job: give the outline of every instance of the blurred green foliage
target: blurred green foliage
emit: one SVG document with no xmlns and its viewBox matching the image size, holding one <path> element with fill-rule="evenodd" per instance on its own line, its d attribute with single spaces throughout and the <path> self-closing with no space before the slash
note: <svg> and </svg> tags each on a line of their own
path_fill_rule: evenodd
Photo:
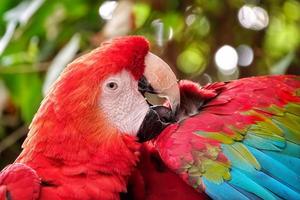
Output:
<svg viewBox="0 0 300 200">
<path fill-rule="evenodd" d="M 0 44 L 0 82 L 4 83 L 6 89 L 0 89 L 0 95 L 4 95 L 4 90 L 8 90 L 8 100 L 1 103 L 5 105 L 0 107 L 0 137 L 2 141 L 19 127 L 30 122 L 43 97 L 42 90 L 45 78 L 51 65 L 55 66 L 54 60 L 75 34 L 80 34 L 79 49 L 74 44 L 71 48 L 79 54 L 96 47 L 104 40 L 120 34 L 139 34 L 144 35 L 152 42 L 152 50 L 168 62 L 176 72 L 179 78 L 188 78 L 198 81 L 203 84 L 213 81 L 256 75 L 284 73 L 300 74 L 299 54 L 300 36 L 300 3 L 296 0 L 271 1 L 241 0 L 165 0 L 119 1 L 119 5 L 116 9 L 111 20 L 104 20 L 99 14 L 99 8 L 104 1 L 84 0 L 0 0 L 0 37 L 3 41 L 7 35 L 9 29 L 13 29 L 10 39 L 6 39 L 8 43 L 1 53 L 1 43 Z M 213 58 L 216 50 L 226 44 L 236 47 L 242 44 L 248 44 L 254 51 L 254 60 L 250 67 L 239 67 L 235 74 L 228 76 L 220 74 L 215 66 Z M 260 31 L 255 31 L 247 29 L 241 26 L 237 17 L 239 9 L 246 3 L 262 7 L 269 13 L 269 27 Z M 0 156 L 9 159 L 13 159 L 19 150 L 12 146 L 2 153 L 0 149 Z M 72 54 L 65 53 L 71 49 L 62 52 L 59 59 L 73 60 Z M 0 165 L 6 163 L 1 158 Z M 32 8 L 38 4 L 36 11 Z"/>
</svg>

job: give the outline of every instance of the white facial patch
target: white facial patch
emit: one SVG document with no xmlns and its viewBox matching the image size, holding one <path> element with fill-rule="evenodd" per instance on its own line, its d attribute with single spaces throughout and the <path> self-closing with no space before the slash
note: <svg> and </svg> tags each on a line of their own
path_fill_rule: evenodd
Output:
<svg viewBox="0 0 300 200">
<path fill-rule="evenodd" d="M 149 109 L 149 107 L 146 101 L 142 95 L 138 90 L 138 83 L 128 71 L 124 70 L 117 74 L 113 75 L 109 77 L 104 81 L 101 89 L 100 104 L 101 109 L 104 113 L 108 120 L 122 132 L 131 135 L 136 135 Z"/>
</svg>

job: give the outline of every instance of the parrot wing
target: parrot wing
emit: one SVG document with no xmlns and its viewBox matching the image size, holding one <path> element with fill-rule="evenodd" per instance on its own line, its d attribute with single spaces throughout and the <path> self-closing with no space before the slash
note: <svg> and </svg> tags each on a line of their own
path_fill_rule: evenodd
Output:
<svg viewBox="0 0 300 200">
<path fill-rule="evenodd" d="M 201 105 L 198 113 L 166 128 L 158 137 L 154 143 L 163 161 L 185 181 L 197 190 L 204 190 L 212 199 L 276 199 L 280 198 L 289 199 L 300 199 L 300 78 L 295 76 L 267 76 L 242 79 L 225 83 L 218 83 L 209 85 L 204 88 L 197 88 L 194 83 L 181 83 L 181 95 L 182 107 L 186 107 L 181 113 L 187 112 L 190 108 Z"/>
<path fill-rule="evenodd" d="M 38 199 L 40 191 L 41 186 L 40 183 L 40 179 L 34 170 L 26 165 L 19 163 L 9 165 L 0 172 L 0 200 L 16 200 L 20 199 L 25 200 L 33 200 Z"/>
</svg>

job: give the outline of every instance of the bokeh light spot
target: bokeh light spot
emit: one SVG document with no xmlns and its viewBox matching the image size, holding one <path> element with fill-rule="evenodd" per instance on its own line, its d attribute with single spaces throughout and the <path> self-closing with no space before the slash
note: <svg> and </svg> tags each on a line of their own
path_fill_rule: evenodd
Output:
<svg viewBox="0 0 300 200">
<path fill-rule="evenodd" d="M 241 66 L 245 67 L 250 65 L 253 61 L 254 57 L 254 53 L 251 47 L 247 45 L 241 45 L 235 50 L 237 50 L 238 56 L 238 65 Z"/>
<path fill-rule="evenodd" d="M 108 20 L 112 19 L 113 13 L 116 8 L 118 4 L 118 2 L 114 1 L 106 1 L 104 2 L 103 2 L 101 6 L 99 8 L 99 14 L 103 19 Z"/>
<path fill-rule="evenodd" d="M 187 16 L 185 21 L 188 26 L 192 25 L 195 21 L 196 19 L 196 15 L 195 14 L 191 14 Z"/>
<path fill-rule="evenodd" d="M 163 47 L 166 42 L 171 40 L 172 39 L 174 35 L 174 31 L 172 27 L 168 26 L 166 27 L 165 23 L 160 19 L 157 19 L 151 22 L 153 23 L 151 24 L 154 29 L 155 33 L 155 39 L 158 46 Z"/>
<path fill-rule="evenodd" d="M 241 25 L 245 28 L 253 30 L 261 30 L 267 27 L 269 23 L 269 18 L 268 14 L 266 10 L 260 7 L 256 6 L 252 7 L 253 6 L 244 5 L 246 6 L 241 7 L 238 13 L 238 18 Z"/>
<path fill-rule="evenodd" d="M 228 45 L 224 45 L 219 49 L 218 50 L 215 55 L 215 61 L 216 65 L 220 71 L 225 74 L 232 74 L 235 70 L 237 68 L 238 60 L 238 54 L 234 48 Z"/>
</svg>

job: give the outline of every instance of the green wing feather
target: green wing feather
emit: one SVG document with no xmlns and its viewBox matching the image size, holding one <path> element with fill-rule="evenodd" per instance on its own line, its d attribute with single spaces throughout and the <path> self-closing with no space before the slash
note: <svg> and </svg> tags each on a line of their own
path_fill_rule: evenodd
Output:
<svg viewBox="0 0 300 200">
<path fill-rule="evenodd" d="M 300 91 L 300 82 L 293 77 L 282 76 L 278 77 L 251 78 L 235 82 L 228 86 L 229 94 L 225 95 L 221 92 L 220 97 L 215 99 L 197 115 L 182 122 L 170 138 L 165 138 L 169 145 L 169 149 L 162 149 L 158 141 L 157 147 L 161 154 L 163 160 L 172 168 L 177 171 L 182 178 L 195 188 L 206 191 L 213 198 L 221 198 L 220 192 L 224 192 L 233 197 L 245 198 L 288 198 L 292 199 L 300 197 Z M 248 109 L 243 109 L 243 103 L 247 105 L 248 99 L 254 105 Z M 252 84 L 252 88 L 242 88 L 247 84 Z M 218 98 L 223 100 L 218 104 Z M 224 103 L 223 99 L 227 99 L 229 101 Z"/>
</svg>

